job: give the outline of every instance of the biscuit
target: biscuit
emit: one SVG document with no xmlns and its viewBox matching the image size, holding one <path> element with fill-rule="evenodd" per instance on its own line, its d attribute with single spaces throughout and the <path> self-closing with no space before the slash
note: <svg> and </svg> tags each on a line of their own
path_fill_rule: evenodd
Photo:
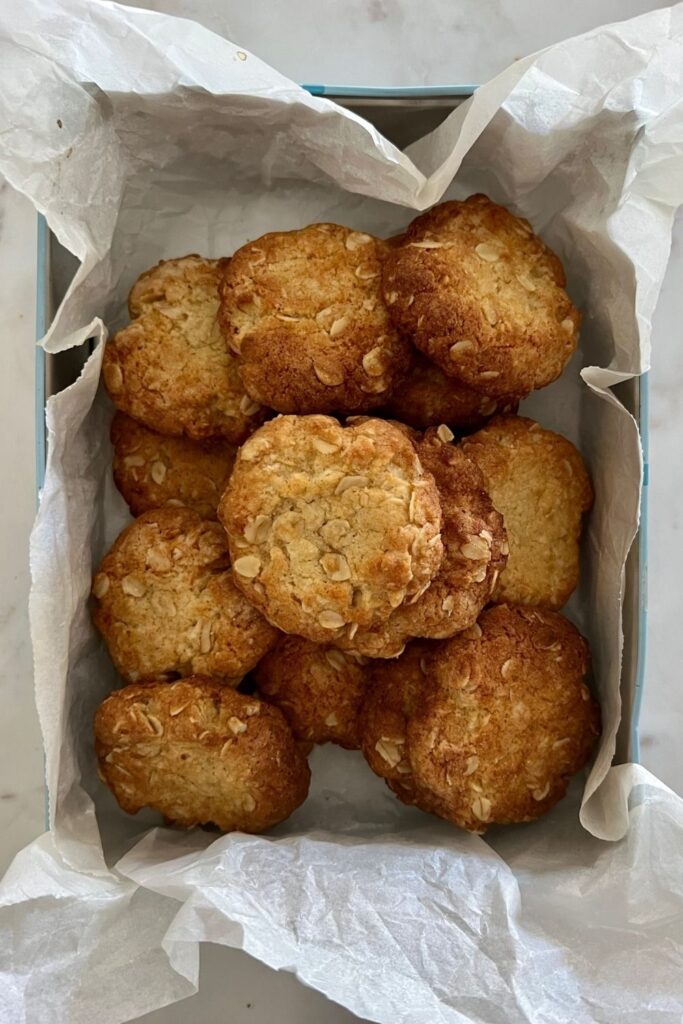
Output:
<svg viewBox="0 0 683 1024">
<path fill-rule="evenodd" d="M 494 506 L 486 490 L 482 473 L 465 455 L 460 447 L 450 443 L 453 433 L 443 425 L 436 429 L 431 428 L 415 444 L 421 464 L 434 478 L 439 492 L 442 510 L 441 533 L 444 553 L 440 568 L 426 591 L 398 607 L 387 621 L 366 629 L 360 628 L 352 639 L 344 635 L 337 644 L 344 648 L 372 658 L 395 657 L 400 654 L 407 640 L 412 637 L 444 639 L 472 625 L 490 599 L 507 559 L 508 548 L 503 518 Z"/>
<path fill-rule="evenodd" d="M 403 244 L 388 251 L 383 272 L 384 297 L 394 324 L 449 376 L 472 389 L 495 398 L 524 395 L 557 379 L 576 347 L 580 317 L 564 289 L 566 279 L 559 259 L 533 232 L 529 224 L 482 195 L 473 195 L 464 202 L 445 202 L 415 219 L 405 233 Z"/>
<path fill-rule="evenodd" d="M 215 519 L 218 501 L 229 479 L 236 452 L 233 446 L 223 441 L 194 442 L 186 438 L 165 436 L 153 431 L 122 413 L 117 413 L 112 421 L 111 438 L 114 449 L 113 466 L 114 481 L 135 516 L 152 509 L 168 506 L 180 506 L 192 508 L 204 518 Z"/>
<path fill-rule="evenodd" d="M 167 508 L 144 513 L 121 534 L 103 560 L 93 582 L 94 622 L 104 639 L 116 669 L 127 682 L 205 674 L 235 686 L 277 640 L 277 631 L 250 605 L 233 581 L 224 531 L 219 523 L 203 520 L 193 509 Z"/>
<path fill-rule="evenodd" d="M 343 634 L 352 638 L 358 628 L 384 620 L 405 600 L 425 589 L 438 569 L 442 558 L 440 499 L 433 476 L 424 470 L 409 439 L 391 423 L 365 417 L 344 428 L 330 416 L 282 416 L 264 425 L 241 447 L 218 513 L 228 535 L 236 582 L 252 603 L 278 628 L 323 643 L 335 643 Z"/>
<path fill-rule="evenodd" d="M 398 659 L 370 663 L 368 685 L 358 720 L 361 750 L 373 772 L 384 779 L 400 782 L 412 775 L 405 747 L 407 722 L 415 713 L 424 697 L 429 673 L 429 661 L 441 645 L 424 641 L 415 641 L 407 646 L 403 654 Z"/>
<path fill-rule="evenodd" d="M 514 398 L 493 398 L 475 391 L 446 376 L 437 365 L 421 355 L 416 355 L 408 376 L 394 389 L 387 407 L 389 414 L 420 430 L 424 430 L 431 426 L 446 424 L 456 431 L 473 430 L 483 425 L 495 413 L 516 412 L 518 403 Z"/>
<path fill-rule="evenodd" d="M 494 418 L 485 428 L 462 441 L 465 454 L 480 467 L 494 504 L 503 515 L 508 535 L 509 558 L 494 594 L 494 600 L 527 605 L 538 605 L 559 609 L 565 604 L 577 584 L 579 576 L 579 546 L 583 516 L 592 506 L 593 494 L 589 477 L 580 454 L 569 440 L 524 417 L 503 416 Z"/>
<path fill-rule="evenodd" d="M 367 687 L 368 672 L 364 665 L 364 661 L 330 646 L 318 645 L 297 636 L 285 636 L 260 662 L 252 674 L 260 694 L 269 702 L 280 708 L 289 723 L 296 738 L 318 744 L 332 742 L 348 749 L 359 748 L 358 717 L 361 703 Z"/>
<path fill-rule="evenodd" d="M 193 255 L 179 259 L 163 261 L 139 277 L 130 294 L 129 307 L 133 322 L 114 336 L 105 347 L 102 372 L 105 386 L 116 408 L 160 433 L 175 436 L 184 435 L 194 440 L 222 438 L 231 443 L 240 444 L 265 417 L 266 412 L 247 396 L 239 377 L 235 358 L 227 352 L 217 321 L 219 276 L 227 260 L 209 260 Z"/>
<path fill-rule="evenodd" d="M 260 833 L 286 819 L 306 798 L 311 777 L 308 765 L 281 713 L 258 699 L 235 692 L 206 677 L 194 676 L 171 683 L 161 681 L 130 685 L 111 694 L 99 707 L 95 717 L 96 750 L 100 775 L 124 811 L 133 815 L 144 806 L 161 812 L 168 822 L 187 828 L 212 823 L 225 832 Z"/>
<path fill-rule="evenodd" d="M 315 224 L 300 230 L 267 234 L 237 251 L 224 271 L 221 287 L 220 321 L 228 344 L 240 356 L 240 373 L 247 392 L 256 401 L 284 413 L 347 413 L 371 410 L 384 404 L 396 381 L 408 370 L 412 348 L 391 324 L 381 294 L 381 262 L 388 247 L 379 239 L 335 224 Z"/>
<path fill-rule="evenodd" d="M 406 725 L 406 747 L 414 788 L 408 800 L 420 805 L 423 793 L 428 796 L 429 810 L 470 831 L 481 832 L 489 825 L 531 821 L 549 810 L 565 795 L 570 778 L 587 763 L 600 730 L 598 706 L 583 680 L 590 664 L 587 643 L 573 625 L 556 612 L 503 605 L 484 611 L 476 627 L 445 642 L 429 662 L 429 682 L 425 695 Z"/>
</svg>

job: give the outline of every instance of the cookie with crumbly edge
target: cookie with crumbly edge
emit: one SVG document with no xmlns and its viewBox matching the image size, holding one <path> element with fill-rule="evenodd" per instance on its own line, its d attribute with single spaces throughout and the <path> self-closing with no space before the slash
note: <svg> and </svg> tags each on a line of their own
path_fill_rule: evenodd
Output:
<svg viewBox="0 0 683 1024">
<path fill-rule="evenodd" d="M 333 224 L 314 224 L 299 230 L 269 233 L 240 248 L 222 271 L 220 321 L 228 345 L 239 355 L 241 380 L 252 399 L 283 413 L 361 413 L 384 405 L 395 384 L 407 372 L 412 348 L 391 323 L 381 295 L 381 266 L 388 246 L 372 236 Z"/>
<path fill-rule="evenodd" d="M 163 814 L 168 822 L 187 828 L 210 823 L 225 831 L 260 833 L 286 819 L 306 798 L 310 779 L 308 764 L 280 711 L 267 704 L 224 687 L 208 677 L 194 676 L 175 682 L 158 681 L 129 685 L 111 694 L 98 708 L 95 718 L 95 744 L 100 776 L 125 812 L 132 814 L 147 806 Z"/>
<path fill-rule="evenodd" d="M 218 502 L 230 476 L 236 453 L 236 447 L 220 440 L 198 443 L 183 437 L 170 437 L 153 431 L 122 413 L 117 413 L 112 421 L 111 439 L 114 450 L 113 463 L 113 474 L 116 485 L 135 517 L 152 509 L 170 506 L 192 508 L 204 518 L 215 520 Z"/>
<path fill-rule="evenodd" d="M 240 449 L 231 479 L 219 506 L 219 517 L 228 534 L 236 582 L 248 598 L 276 627 L 321 643 L 333 643 L 344 634 L 352 638 L 358 628 L 383 621 L 404 601 L 423 590 L 437 572 L 442 558 L 440 498 L 432 475 L 423 468 L 409 439 L 393 424 L 366 417 L 343 428 L 335 418 L 319 416 L 282 416 L 262 426 Z"/>
<path fill-rule="evenodd" d="M 508 547 L 503 518 L 492 502 L 480 470 L 453 441 L 453 435 L 448 427 L 442 425 L 414 438 L 416 450 L 422 466 L 433 475 L 439 492 L 442 510 L 441 534 L 444 547 L 444 555 L 438 572 L 425 591 L 400 605 L 386 621 L 369 628 L 360 628 L 352 639 L 344 635 L 337 643 L 344 648 L 372 658 L 391 658 L 399 655 L 409 638 L 445 639 L 472 625 L 490 599 L 507 561 Z"/>
<path fill-rule="evenodd" d="M 408 645 L 401 656 L 394 660 L 371 662 L 369 689 L 361 709 L 359 724 L 362 752 L 371 770 L 385 781 L 388 787 L 400 801 L 429 813 L 440 814 L 441 805 L 434 795 L 416 786 L 409 760 L 407 745 L 407 724 L 421 704 L 428 686 L 430 660 L 441 647 L 438 642 L 416 640 Z"/>
<path fill-rule="evenodd" d="M 318 744 L 332 742 L 348 749 L 359 748 L 358 719 L 361 704 L 367 688 L 368 668 L 365 660 L 343 652 L 329 645 L 320 645 L 296 636 L 284 636 L 260 662 L 252 674 L 260 695 L 269 702 L 280 708 L 290 725 L 296 738 Z"/>
<path fill-rule="evenodd" d="M 102 635 L 118 673 L 128 682 L 206 674 L 228 685 L 237 685 L 276 641 L 278 633 L 248 601 L 234 583 L 224 531 L 219 523 L 202 519 L 195 511 L 184 508 L 167 508 L 146 512 L 124 530 L 102 561 L 92 583 L 94 623 Z"/>
<path fill-rule="evenodd" d="M 217 321 L 219 278 L 228 261 L 205 259 L 195 254 L 181 258 L 163 261 L 140 276 L 130 292 L 129 307 L 132 323 L 107 341 L 102 368 L 104 384 L 116 408 L 159 433 L 199 440 L 221 438 L 233 444 L 240 444 L 266 416 L 266 411 L 248 396 L 239 377 L 236 359 L 226 349 Z"/>
<path fill-rule="evenodd" d="M 425 641 L 413 641 L 398 658 L 384 661 L 372 661 L 369 666 L 369 683 L 359 717 L 360 746 L 364 756 L 374 773 L 387 780 L 410 783 L 411 770 L 406 748 L 406 736 L 407 722 L 416 711 L 424 697 L 429 673 L 429 661 L 439 648 L 439 644 Z"/>
<path fill-rule="evenodd" d="M 587 642 L 567 619 L 552 611 L 503 605 L 484 611 L 476 627 L 445 642 L 430 661 L 429 682 L 424 698 L 406 723 L 406 748 L 418 806 L 423 792 L 429 796 L 429 810 L 470 831 L 481 832 L 490 825 L 533 821 L 551 808 L 565 795 L 570 778 L 588 762 L 600 730 L 600 710 L 584 681 L 590 663 Z"/>
<path fill-rule="evenodd" d="M 558 609 L 565 604 L 578 583 L 580 567 L 579 556 L 583 517 L 592 506 L 593 493 L 589 476 L 580 453 L 568 439 L 542 427 L 531 419 L 517 416 L 501 416 L 493 419 L 481 430 L 462 441 L 464 452 L 481 470 L 494 503 L 504 517 L 508 535 L 509 555 L 507 566 L 501 573 L 493 600 L 528 605 L 537 605 Z"/>
<path fill-rule="evenodd" d="M 452 201 L 440 204 L 415 219 L 407 229 L 401 245 L 390 248 L 384 263 L 383 278 L 384 297 L 394 324 L 448 376 L 481 393 L 496 398 L 523 396 L 556 380 L 576 348 L 580 317 L 565 289 L 566 279 L 560 260 L 534 233 L 529 223 L 479 193 L 462 202 Z"/>
<path fill-rule="evenodd" d="M 445 424 L 457 431 L 474 430 L 482 426 L 495 413 L 517 412 L 518 400 L 514 398 L 493 398 L 473 390 L 446 375 L 435 363 L 420 354 L 416 354 L 409 372 L 393 391 L 387 407 L 389 414 L 420 430 Z"/>
</svg>

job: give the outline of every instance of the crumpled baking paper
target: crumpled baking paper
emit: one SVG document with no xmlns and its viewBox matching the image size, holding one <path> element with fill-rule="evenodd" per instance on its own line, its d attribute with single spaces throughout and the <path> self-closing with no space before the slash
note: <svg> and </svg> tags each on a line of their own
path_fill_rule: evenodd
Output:
<svg viewBox="0 0 683 1024">
<path fill-rule="evenodd" d="M 272 967 L 289 971 L 357 1014 L 380 1022 L 504 1024 L 679 1024 L 683 1011 L 683 802 L 638 765 L 611 766 L 620 719 L 621 602 L 625 559 L 637 527 L 642 461 L 636 423 L 608 388 L 648 368 L 652 314 L 667 263 L 674 210 L 683 197 L 683 5 L 594 31 L 517 62 L 403 154 L 358 116 L 308 94 L 248 53 L 189 21 L 87 0 L 29 0 L 0 8 L 0 172 L 29 197 L 81 264 L 43 345 L 54 354 L 94 337 L 96 346 L 79 380 L 48 403 L 49 462 L 31 547 L 31 614 L 37 702 L 45 741 L 50 831 L 17 857 L 0 889 L 0 1017 L 4 1023 L 114 1024 L 180 998 L 196 987 L 199 940 L 241 948 Z M 585 313 L 581 348 L 560 381 L 531 398 L 524 409 L 581 445 L 598 491 L 584 551 L 584 580 L 568 611 L 590 638 L 605 728 L 593 770 L 550 815 L 538 823 L 474 837 L 398 804 L 355 754 L 324 747 L 312 755 L 314 786 L 305 806 L 267 837 L 166 831 L 152 815 L 124 816 L 96 778 L 91 735 L 92 711 L 117 680 L 88 617 L 91 568 L 126 521 L 127 513 L 111 482 L 108 428 L 112 410 L 98 387 L 103 340 L 125 320 L 125 294 L 138 273 L 159 259 L 194 251 L 222 256 L 260 233 L 327 219 L 383 234 L 399 231 L 418 209 L 481 189 L 531 219 L 567 265 L 571 292 Z"/>
</svg>

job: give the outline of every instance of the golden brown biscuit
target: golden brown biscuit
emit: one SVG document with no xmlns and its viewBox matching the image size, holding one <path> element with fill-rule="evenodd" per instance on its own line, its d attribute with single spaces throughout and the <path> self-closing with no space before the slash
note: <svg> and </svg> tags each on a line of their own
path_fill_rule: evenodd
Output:
<svg viewBox="0 0 683 1024">
<path fill-rule="evenodd" d="M 300 230 L 267 234 L 237 251 L 222 274 L 220 320 L 227 342 L 240 357 L 240 372 L 246 390 L 254 400 L 284 413 L 360 412 L 383 406 L 396 381 L 406 372 L 412 349 L 391 324 L 381 296 L 381 262 L 388 246 L 377 238 L 333 224 L 315 224 Z"/>
<path fill-rule="evenodd" d="M 429 661 L 439 649 L 440 644 L 424 641 L 415 641 L 407 646 L 403 654 L 396 659 L 370 663 L 368 689 L 362 705 L 358 723 L 361 750 L 373 772 L 386 780 L 410 782 L 411 770 L 405 747 L 407 722 L 414 714 L 424 698 L 429 672 Z"/>
<path fill-rule="evenodd" d="M 157 432 L 174 436 L 184 435 L 195 440 L 222 438 L 232 443 L 241 443 L 265 417 L 265 411 L 247 396 L 237 372 L 237 360 L 227 352 L 217 321 L 219 276 L 227 260 L 209 260 L 193 255 L 162 262 L 139 277 L 130 294 L 129 307 L 133 322 L 114 336 L 106 345 L 103 362 L 103 377 L 106 388 L 116 407 Z"/>
<path fill-rule="evenodd" d="M 589 477 L 580 454 L 569 440 L 524 417 L 502 416 L 494 418 L 484 429 L 462 441 L 465 453 L 481 469 L 494 504 L 503 515 L 508 535 L 509 558 L 494 594 L 494 600 L 527 605 L 538 605 L 559 609 L 565 604 L 577 584 L 579 576 L 579 545 L 583 515 L 592 507 L 593 495 Z"/>
<path fill-rule="evenodd" d="M 583 680 L 590 664 L 587 643 L 572 624 L 556 612 L 503 605 L 484 611 L 476 628 L 445 642 L 429 663 L 430 682 L 426 694 L 406 725 L 406 748 L 415 789 L 412 802 L 419 804 L 423 791 L 438 804 L 437 814 L 468 830 L 481 832 L 489 825 L 531 821 L 549 810 L 565 795 L 570 777 L 587 763 L 599 732 L 599 709 Z"/>
<path fill-rule="evenodd" d="M 186 438 L 165 436 L 151 430 L 122 413 L 117 413 L 112 421 L 111 438 L 114 449 L 113 466 L 114 481 L 135 516 L 152 509 L 168 506 L 192 508 L 204 518 L 215 519 L 218 502 L 231 472 L 236 452 L 234 446 L 222 441 L 193 442 Z"/>
<path fill-rule="evenodd" d="M 412 444 L 398 428 L 384 421 L 364 418 L 344 428 L 330 416 L 282 416 L 264 425 L 240 449 L 230 481 L 219 507 L 219 516 L 228 533 L 236 581 L 252 603 L 277 627 L 317 642 L 333 643 L 344 634 L 352 638 L 359 627 L 386 619 L 401 602 L 425 589 L 438 569 L 442 557 L 440 501 L 433 477 L 422 468 Z"/>
<path fill-rule="evenodd" d="M 477 392 L 446 376 L 437 365 L 422 355 L 417 355 L 406 378 L 394 389 L 387 407 L 389 413 L 415 428 L 422 430 L 445 423 L 455 430 L 472 430 L 482 426 L 494 413 L 516 412 L 518 401 L 513 398 L 496 399 Z"/>
<path fill-rule="evenodd" d="M 330 646 L 315 644 L 297 636 L 286 636 L 261 660 L 253 673 L 259 692 L 267 701 L 280 708 L 297 738 L 318 744 L 332 742 L 348 749 L 357 749 L 359 745 L 358 728 L 358 715 L 369 675 L 364 661 Z"/>
<path fill-rule="evenodd" d="M 466 457 L 461 448 L 450 443 L 453 433 L 443 424 L 437 429 L 431 428 L 415 444 L 421 465 L 434 476 L 439 492 L 442 510 L 441 534 L 444 547 L 444 555 L 438 572 L 425 592 L 399 606 L 386 622 L 358 630 L 353 638 L 344 635 L 335 643 L 344 648 L 372 658 L 395 657 L 400 654 L 407 640 L 413 637 L 440 639 L 449 637 L 473 624 L 491 597 L 500 574 L 506 564 L 508 548 L 503 518 L 494 506 L 485 488 L 483 476 L 475 464 Z"/>
<path fill-rule="evenodd" d="M 203 520 L 193 509 L 167 508 L 144 513 L 121 534 L 103 560 L 94 579 L 92 591 L 95 601 L 93 618 L 106 643 L 117 671 L 129 682 L 204 674 L 235 686 L 277 640 L 277 632 L 246 600 L 240 590 L 234 585 L 224 531 L 219 523 Z"/>
<path fill-rule="evenodd" d="M 124 811 L 133 814 L 145 806 L 161 812 L 168 822 L 188 828 L 201 824 L 214 824 L 225 832 L 237 830 L 258 834 L 287 818 L 306 799 L 310 777 L 308 765 L 281 713 L 258 699 L 235 692 L 206 677 L 194 676 L 172 683 L 161 681 L 130 685 L 111 694 L 99 707 L 95 717 L 96 752 L 101 776 Z"/>
<path fill-rule="evenodd" d="M 522 396 L 557 379 L 576 347 L 580 317 L 564 289 L 565 275 L 559 259 L 533 232 L 529 224 L 482 195 L 473 195 L 464 202 L 445 202 L 415 219 L 406 231 L 403 244 L 388 251 L 383 274 L 384 295 L 393 323 L 450 377 L 475 390 L 493 397 Z"/>
</svg>

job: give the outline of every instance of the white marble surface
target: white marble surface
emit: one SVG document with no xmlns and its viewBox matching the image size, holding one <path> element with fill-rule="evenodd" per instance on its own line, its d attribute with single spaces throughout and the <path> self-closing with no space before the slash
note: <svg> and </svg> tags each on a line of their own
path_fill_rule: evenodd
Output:
<svg viewBox="0 0 683 1024">
<path fill-rule="evenodd" d="M 576 0 L 571 4 L 548 4 L 543 0 L 366 0 L 292 0 L 285 4 L 208 0 L 159 0 L 144 5 L 192 17 L 231 37 L 298 81 L 377 85 L 419 85 L 485 80 L 516 58 L 559 39 L 607 22 L 667 5 L 634 0 Z M 5 483 L 0 511 L 0 698 L 0 870 L 43 826 L 42 755 L 33 699 L 27 604 L 29 583 L 28 537 L 34 510 L 34 365 L 35 213 L 8 185 L 0 185 L 0 325 L 5 371 L 0 376 L 0 478 Z M 679 219 L 670 269 L 655 320 L 651 437 L 650 598 L 646 684 L 641 733 L 643 763 L 676 790 L 683 790 L 683 687 L 680 682 L 683 554 L 680 502 L 683 491 L 683 461 L 679 455 L 683 424 L 683 357 L 680 283 L 683 272 L 683 221 Z M 206 1024 L 227 1020 L 257 1024 L 271 1018 L 275 1007 L 280 1022 L 351 1021 L 349 1014 L 299 985 L 292 976 L 270 972 L 243 955 L 211 947 L 202 956 L 202 989 L 199 996 L 144 1018 L 150 1024 L 178 1024 L 201 1019 Z"/>
</svg>

